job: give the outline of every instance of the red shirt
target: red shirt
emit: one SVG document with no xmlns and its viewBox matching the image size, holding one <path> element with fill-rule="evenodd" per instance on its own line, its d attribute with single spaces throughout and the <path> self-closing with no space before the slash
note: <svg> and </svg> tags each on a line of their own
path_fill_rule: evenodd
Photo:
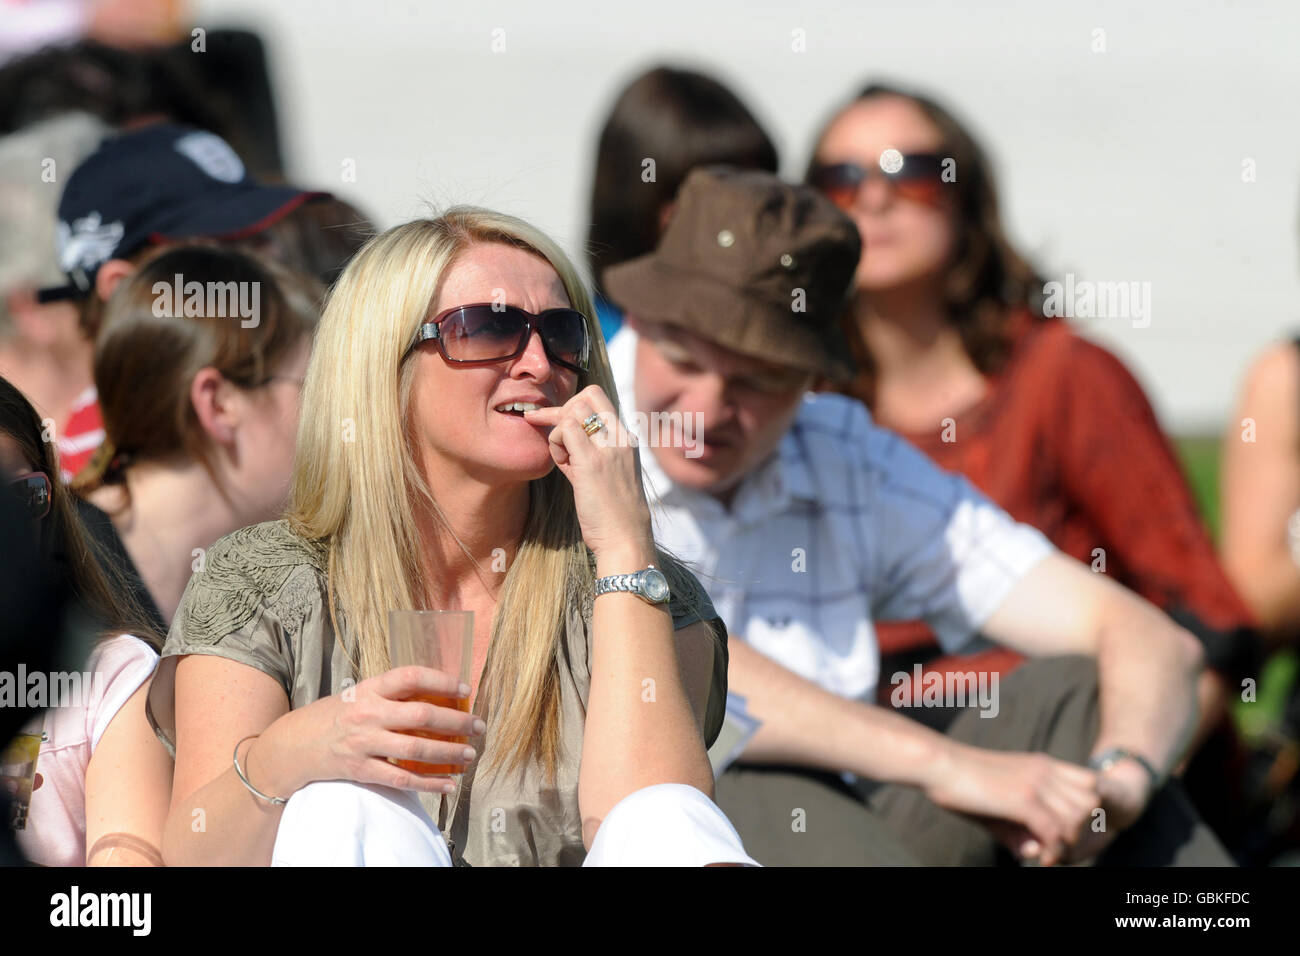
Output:
<svg viewBox="0 0 1300 956">
<path fill-rule="evenodd" d="M 955 440 L 944 442 L 941 430 L 903 436 L 945 469 L 960 472 L 1018 520 L 1036 526 L 1063 552 L 1105 573 L 1174 616 L 1206 641 L 1209 664 L 1229 670 L 1225 662 L 1248 638 L 1237 630 L 1253 627 L 1252 616 L 1224 574 L 1176 456 L 1140 386 L 1122 363 L 1106 350 L 1077 335 L 1061 320 L 1024 322 L 1010 358 L 980 402 L 955 418 Z M 913 652 L 922 659 L 936 643 L 922 622 L 878 624 L 881 653 Z M 929 667 L 946 670 L 1011 669 L 1024 658 L 1000 648 L 972 656 L 931 661 Z"/>
<path fill-rule="evenodd" d="M 104 440 L 105 434 L 96 389 L 92 386 L 84 391 L 75 401 L 62 435 L 57 440 L 62 478 L 65 482 L 69 481 L 85 466 Z"/>
</svg>

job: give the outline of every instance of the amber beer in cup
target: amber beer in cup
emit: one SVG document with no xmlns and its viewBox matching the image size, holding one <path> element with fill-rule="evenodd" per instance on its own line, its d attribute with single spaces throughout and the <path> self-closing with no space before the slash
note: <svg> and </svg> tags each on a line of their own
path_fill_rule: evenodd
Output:
<svg viewBox="0 0 1300 956">
<path fill-rule="evenodd" d="M 462 683 L 469 684 L 473 647 L 473 611 L 428 611 L 394 610 L 389 612 L 389 641 L 390 663 L 393 668 L 414 665 L 432 668 L 457 677 Z M 462 773 L 463 765 L 437 764 L 390 758 L 390 762 L 411 772 L 428 775 L 456 775 Z M 469 713 L 470 699 L 421 694 L 408 698 Z M 464 736 L 448 736 L 425 730 L 409 730 L 401 732 L 430 739 L 466 744 L 469 739 Z"/>
</svg>

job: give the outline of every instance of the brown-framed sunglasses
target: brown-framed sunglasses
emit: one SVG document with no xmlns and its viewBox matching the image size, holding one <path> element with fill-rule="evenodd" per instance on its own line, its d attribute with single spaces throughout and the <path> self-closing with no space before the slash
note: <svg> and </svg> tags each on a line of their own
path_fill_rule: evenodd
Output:
<svg viewBox="0 0 1300 956">
<path fill-rule="evenodd" d="M 534 314 L 517 307 L 492 303 L 475 303 L 447 309 L 419 327 L 412 349 L 423 341 L 434 341 L 448 363 L 470 367 L 494 364 L 515 359 L 525 351 L 533 330 L 537 330 L 548 358 L 557 364 L 576 372 L 586 371 L 589 365 L 591 341 L 587 320 L 579 311 L 569 308 L 555 308 Z"/>
<path fill-rule="evenodd" d="M 930 204 L 936 204 L 942 195 L 944 157 L 935 153 L 901 153 L 887 149 L 873 169 L 853 162 L 814 164 L 808 174 L 808 184 L 824 194 L 838 207 L 845 210 L 853 205 L 863 184 L 871 178 L 882 177 L 898 197 Z"/>
</svg>

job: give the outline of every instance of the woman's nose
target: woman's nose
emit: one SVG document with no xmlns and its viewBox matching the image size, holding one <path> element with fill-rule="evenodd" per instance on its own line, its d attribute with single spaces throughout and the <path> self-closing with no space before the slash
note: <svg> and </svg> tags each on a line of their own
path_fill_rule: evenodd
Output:
<svg viewBox="0 0 1300 956">
<path fill-rule="evenodd" d="M 515 361 L 512 368 L 513 372 L 529 372 L 537 379 L 545 379 L 552 373 L 553 367 L 547 354 L 539 332 L 534 328 L 530 333 L 524 352 Z"/>
<path fill-rule="evenodd" d="M 867 177 L 865 181 L 861 183 L 855 198 L 855 203 L 860 209 L 868 211 L 875 211 L 885 208 L 889 203 L 892 197 L 892 188 L 884 175 L 876 172 Z"/>
</svg>

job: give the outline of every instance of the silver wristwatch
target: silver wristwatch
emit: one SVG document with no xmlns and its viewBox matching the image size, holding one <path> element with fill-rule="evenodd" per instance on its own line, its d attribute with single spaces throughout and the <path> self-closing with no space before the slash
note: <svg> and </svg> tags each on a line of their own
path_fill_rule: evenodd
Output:
<svg viewBox="0 0 1300 956">
<path fill-rule="evenodd" d="M 646 569 L 633 573 L 607 576 L 595 580 L 595 596 L 612 592 L 627 592 L 634 593 L 650 604 L 663 604 L 669 602 L 670 592 L 668 583 L 663 573 L 650 564 Z"/>
<path fill-rule="evenodd" d="M 1123 748 L 1113 747 L 1093 757 L 1088 763 L 1089 767 L 1102 773 L 1121 759 L 1131 759 L 1143 768 L 1150 778 L 1152 786 L 1152 794 L 1160 789 L 1164 783 L 1164 777 L 1149 761 L 1140 755 Z"/>
</svg>

